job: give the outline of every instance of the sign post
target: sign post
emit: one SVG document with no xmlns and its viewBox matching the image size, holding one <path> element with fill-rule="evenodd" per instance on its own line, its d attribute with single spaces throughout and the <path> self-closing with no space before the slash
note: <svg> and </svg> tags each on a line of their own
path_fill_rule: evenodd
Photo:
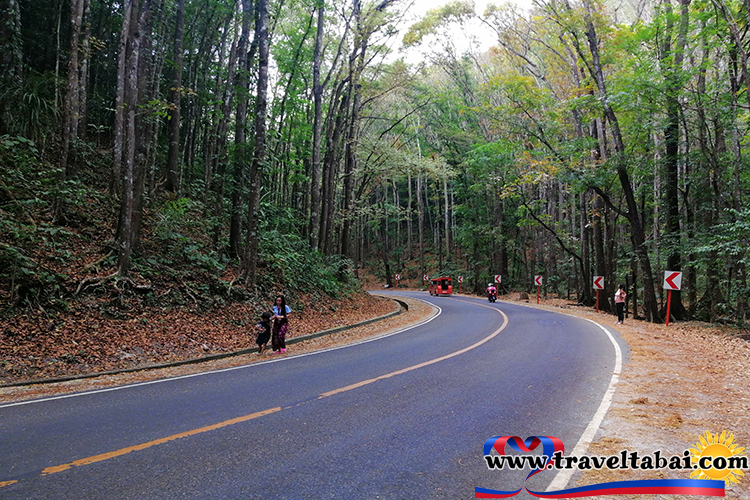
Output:
<svg viewBox="0 0 750 500">
<path fill-rule="evenodd" d="M 498 284 L 496 287 L 497 288 L 496 293 L 497 296 L 499 296 L 500 292 L 500 285 L 502 281 L 502 276 L 500 275 L 494 275 L 494 282 Z"/>
<path fill-rule="evenodd" d="M 401 275 L 399 274 L 397 274 L 395 275 L 396 285 L 397 290 L 399 287 L 399 280 L 401 279 Z"/>
<path fill-rule="evenodd" d="M 458 278 L 459 288 L 459 294 L 461 294 L 461 283 L 463 283 L 463 276 L 459 276 Z"/>
<path fill-rule="evenodd" d="M 668 290 L 667 314 L 666 317 L 666 326 L 669 326 L 669 322 L 671 305 L 671 292 L 675 290 L 679 291 L 681 288 L 682 272 L 676 271 L 665 271 L 664 275 L 664 279 L 663 288 Z"/>
<path fill-rule="evenodd" d="M 543 282 L 543 277 L 540 275 L 536 275 L 534 281 L 537 287 L 537 304 L 541 303 L 540 302 L 540 286 L 541 286 Z"/>
<path fill-rule="evenodd" d="M 604 287 L 603 281 L 604 277 L 602 276 L 595 276 L 594 279 L 593 283 L 593 287 L 596 291 L 596 311 L 598 314 L 599 310 L 599 290 L 602 290 Z"/>
<path fill-rule="evenodd" d="M 424 274 L 426 275 L 423 275 L 423 279 L 424 289 L 427 290 L 427 287 L 428 275 Z"/>
</svg>

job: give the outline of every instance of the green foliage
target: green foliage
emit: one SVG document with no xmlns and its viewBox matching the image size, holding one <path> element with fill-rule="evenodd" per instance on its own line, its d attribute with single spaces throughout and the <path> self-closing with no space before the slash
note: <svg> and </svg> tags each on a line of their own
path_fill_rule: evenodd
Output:
<svg viewBox="0 0 750 500">
<path fill-rule="evenodd" d="M 750 255 L 748 255 L 748 248 L 750 245 L 750 209 L 735 210 L 731 209 L 727 209 L 725 214 L 732 219 L 731 221 L 715 225 L 711 234 L 706 239 L 705 244 L 693 248 L 695 253 L 700 256 L 716 254 L 724 258 L 728 258 L 746 265 L 750 264 Z"/>
<path fill-rule="evenodd" d="M 45 205 L 45 194 L 48 195 L 53 184 L 57 171 L 39 164 L 39 154 L 35 142 L 20 136 L 14 137 L 6 135 L 0 137 L 0 208 L 13 214 L 29 216 L 29 211 Z"/>
<path fill-rule="evenodd" d="M 222 270 L 225 264 L 217 253 L 205 240 L 212 226 L 210 219 L 203 217 L 200 204 L 188 198 L 166 201 L 157 211 L 154 230 L 154 235 L 166 252 L 157 256 L 147 257 L 146 263 L 167 265 L 171 267 L 184 266 L 194 266 L 203 270 L 216 272 Z"/>
<path fill-rule="evenodd" d="M 404 45 L 408 47 L 414 45 L 421 43 L 426 36 L 434 33 L 440 28 L 453 21 L 461 22 L 475 15 L 474 11 L 473 4 L 469 2 L 453 1 L 435 9 L 429 10 L 423 19 L 410 27 L 403 40 Z"/>
<path fill-rule="evenodd" d="M 0 241 L 0 283 L 8 283 L 12 304 L 19 306 L 37 307 L 41 306 L 66 307 L 66 303 L 62 299 L 65 294 L 64 284 L 67 277 L 41 264 L 31 249 L 39 249 L 45 253 L 51 262 L 66 263 L 70 256 L 66 239 L 71 233 L 62 229 L 46 225 L 39 227 L 22 224 L 0 217 L 0 231 L 11 244 Z"/>
<path fill-rule="evenodd" d="M 334 298 L 339 298 L 354 290 L 358 284 L 352 273 L 353 263 L 348 259 L 339 255 L 325 256 L 319 252 L 312 252 L 307 243 L 295 236 L 282 233 L 276 230 L 263 231 L 260 236 L 260 254 L 267 270 L 266 279 L 299 292 L 308 293 L 323 292 Z"/>
<path fill-rule="evenodd" d="M 41 142 L 47 140 L 52 134 L 59 120 L 59 111 L 55 105 L 55 76 L 51 72 L 40 74 L 33 71 L 22 80 L 13 80 L 3 85 L 0 89 L 0 124 L 0 131 L 8 134 L 22 136 Z"/>
</svg>

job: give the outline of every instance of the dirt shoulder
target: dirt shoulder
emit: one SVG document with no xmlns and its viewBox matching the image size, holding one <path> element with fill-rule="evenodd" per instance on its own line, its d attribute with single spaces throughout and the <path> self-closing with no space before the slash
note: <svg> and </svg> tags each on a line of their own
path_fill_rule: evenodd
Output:
<svg viewBox="0 0 750 500">
<path fill-rule="evenodd" d="M 571 305 L 562 300 L 544 300 L 539 305 L 532 303 L 527 305 L 590 319 L 617 331 L 629 346 L 630 353 L 617 386 L 612 404 L 588 452 L 595 455 L 614 455 L 623 450 L 637 451 L 643 455 L 660 450 L 664 456 L 679 455 L 696 444 L 706 431 L 719 435 L 722 431 L 733 432 L 735 442 L 750 450 L 750 342 L 741 339 L 730 329 L 692 322 L 673 323 L 669 327 L 627 319 L 623 325 L 616 325 L 614 316 Z M 185 375 L 263 361 L 274 355 L 249 354 L 200 364 L 36 386 L 0 388 L 0 403 Z M 384 320 L 294 345 L 286 356 L 333 347 L 398 330 L 426 319 L 433 314 L 433 307 L 417 300 L 401 297 L 409 306 L 408 312 Z M 609 481 L 644 479 L 689 479 L 685 471 L 614 471 L 603 469 L 574 476 L 574 483 L 579 486 Z M 727 486 L 726 498 L 750 500 L 750 476 L 743 476 L 739 483 Z M 696 497 L 666 495 L 662 497 L 677 500 Z M 379 316 L 382 310 L 375 314 L 371 310 L 360 318 Z M 519 303 L 514 297 L 500 297 L 508 302 Z M 615 498 L 645 498 L 641 496 L 621 496 Z"/>
</svg>

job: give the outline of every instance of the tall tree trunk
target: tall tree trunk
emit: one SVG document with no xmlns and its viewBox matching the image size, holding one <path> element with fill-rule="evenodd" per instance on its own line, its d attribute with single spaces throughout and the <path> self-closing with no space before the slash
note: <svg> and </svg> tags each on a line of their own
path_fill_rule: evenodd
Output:
<svg viewBox="0 0 750 500">
<path fill-rule="evenodd" d="M 81 60 L 79 66 L 79 104 L 77 132 L 77 138 L 85 138 L 87 134 L 88 114 L 88 97 L 89 93 L 88 89 L 90 73 L 91 51 L 91 24 L 89 20 L 91 16 L 91 0 L 84 0 L 84 6 L 83 19 L 87 21 L 83 23 L 82 29 L 81 50 Z"/>
<path fill-rule="evenodd" d="M 230 50 L 226 84 L 223 95 L 222 112 L 216 128 L 216 146 L 205 172 L 207 190 L 212 185 L 211 176 L 215 173 L 215 197 L 214 214 L 215 224 L 213 234 L 213 243 L 218 246 L 221 239 L 221 233 L 224 225 L 222 221 L 224 216 L 225 180 L 226 169 L 228 160 L 227 155 L 228 129 L 235 91 L 238 84 L 237 66 L 240 55 L 240 42 L 235 34 Z"/>
<path fill-rule="evenodd" d="M 681 93 L 680 82 L 689 20 L 688 11 L 690 0 L 680 0 L 681 8 L 680 22 L 675 50 L 671 49 L 672 25 L 672 8 L 670 0 L 664 0 L 665 10 L 667 14 L 667 25 L 661 57 L 662 66 L 666 67 L 666 79 L 667 87 L 666 97 L 667 122 L 664 134 L 665 138 L 665 179 L 666 229 L 665 239 L 667 247 L 667 271 L 681 271 L 680 239 L 679 178 L 680 105 L 679 100 Z M 672 292 L 671 305 L 671 314 L 676 319 L 683 319 L 685 312 L 681 298 L 680 290 Z"/>
<path fill-rule="evenodd" d="M 361 90 L 360 79 L 366 62 L 365 58 L 368 46 L 369 34 L 368 27 L 362 25 L 360 0 L 353 0 L 353 19 L 356 25 L 354 46 L 349 59 L 349 96 L 348 100 L 351 104 L 351 109 L 345 146 L 343 185 L 343 202 L 342 211 L 344 215 L 342 224 L 341 241 L 341 252 L 345 257 L 349 255 L 352 201 L 354 184 L 353 179 L 357 161 L 357 144 L 359 137 L 360 106 Z"/>
<path fill-rule="evenodd" d="M 413 185 L 411 173 L 407 173 L 408 193 L 406 215 L 407 243 L 407 260 L 411 261 L 413 258 L 413 220 L 412 206 L 413 202 L 412 198 L 413 194 L 412 183 Z"/>
<path fill-rule="evenodd" d="M 20 6 L 18 0 L 0 0 L 0 50 L 0 89 L 10 89 L 19 87 L 22 83 L 23 73 L 23 43 Z M 13 100 L 0 98 L 0 135 L 11 133 L 10 121 L 6 118 L 15 104 Z M 33 131 L 27 131 L 31 133 L 30 137 L 34 139 Z"/>
<path fill-rule="evenodd" d="M 4 88 L 21 82 L 23 69 L 23 43 L 21 31 L 21 14 L 18 0 L 0 0 L 0 34 L 0 82 Z M 0 119 L 0 133 L 6 132 L 4 121 Z M 0 107 L 0 118 L 6 110 Z M 0 105 L 5 105 L 1 100 Z"/>
<path fill-rule="evenodd" d="M 593 305 L 592 290 L 592 283 L 590 272 L 591 268 L 590 245 L 590 237 L 591 233 L 588 218 L 588 191 L 585 191 L 580 194 L 579 207 L 580 222 L 579 229 L 581 248 L 581 283 L 579 283 L 581 294 L 579 298 L 580 303 L 589 306 Z"/>
<path fill-rule="evenodd" d="M 112 194 L 119 193 L 122 179 L 122 169 L 124 160 L 125 126 L 127 113 L 125 103 L 125 95 L 127 88 L 127 79 L 128 47 L 130 42 L 132 13 L 134 9 L 138 9 L 139 0 L 125 0 L 123 7 L 123 22 L 118 45 L 118 63 L 115 106 L 115 113 L 113 129 L 113 154 L 109 190 Z"/>
<path fill-rule="evenodd" d="M 232 159 L 233 170 L 232 175 L 231 210 L 229 240 L 230 255 L 239 259 L 242 257 L 241 249 L 242 235 L 241 231 L 243 215 L 241 208 L 244 178 L 246 174 L 249 147 L 246 140 L 247 130 L 247 114 L 249 102 L 249 75 L 252 61 L 251 52 L 248 48 L 252 19 L 260 14 L 254 10 L 252 0 L 242 0 L 243 13 L 242 18 L 242 32 L 238 46 L 238 55 L 239 59 L 236 83 L 237 105 L 235 120 L 235 147 Z M 257 31 L 252 46 L 258 44 Z"/>
<path fill-rule="evenodd" d="M 72 0 L 70 16 L 70 34 L 69 57 L 67 75 L 67 84 L 63 112 L 63 123 L 58 182 L 61 188 L 68 178 L 69 169 L 71 143 L 77 139 L 79 126 L 81 86 L 80 74 L 81 36 L 86 0 Z M 53 205 L 54 220 L 59 221 L 63 219 L 64 201 L 60 195 L 56 195 Z"/>
<path fill-rule="evenodd" d="M 324 162 L 323 181 L 321 203 L 321 221 L 319 231 L 319 245 L 324 254 L 330 254 L 332 245 L 333 221 L 335 210 L 336 190 L 335 186 L 340 156 L 341 142 L 346 122 L 348 106 L 348 93 L 344 92 L 345 82 L 341 82 L 332 98 L 332 105 L 329 107 L 330 111 L 329 124 L 326 136 L 327 145 Z"/>
<path fill-rule="evenodd" d="M 591 64 L 590 71 L 595 80 L 605 116 L 609 122 L 617 156 L 615 162 L 618 178 L 624 193 L 628 211 L 626 215 L 630 223 L 632 243 L 643 273 L 644 295 L 643 299 L 645 316 L 648 321 L 655 322 L 660 321 L 655 293 L 653 277 L 646 241 L 644 228 L 627 169 L 626 152 L 617 117 L 611 106 L 598 48 L 599 41 L 597 33 L 593 23 L 593 9 L 591 3 L 587 0 L 586 5 L 587 10 L 586 19 L 587 28 L 586 35 L 591 56 Z M 585 56 L 577 45 L 580 56 Z"/>
<path fill-rule="evenodd" d="M 139 111 L 136 115 L 136 151 L 134 189 L 134 205 L 131 240 L 133 252 L 141 250 L 141 230 L 143 218 L 143 206 L 145 198 L 145 182 L 148 171 L 154 167 L 154 153 L 158 138 L 158 131 L 157 122 L 150 116 L 143 112 L 148 103 L 154 102 L 159 94 L 159 88 L 161 69 L 161 59 L 158 52 L 154 50 L 153 36 L 154 32 L 153 26 L 158 25 L 159 19 L 154 20 L 154 14 L 158 15 L 163 12 L 162 5 L 164 0 L 148 0 L 144 5 L 139 18 L 139 23 L 141 36 L 140 53 L 138 60 L 138 95 Z"/>
<path fill-rule="evenodd" d="M 393 283 L 389 257 L 390 255 L 390 246 L 388 234 L 388 214 L 386 209 L 387 197 L 387 188 L 384 181 L 380 186 L 379 189 L 382 193 L 380 203 L 382 213 L 380 227 L 381 251 L 381 256 L 383 263 L 386 283 L 389 289 L 393 287 Z"/>
<path fill-rule="evenodd" d="M 446 175 L 443 179 L 444 207 L 444 228 L 445 242 L 446 260 L 451 263 L 452 247 L 451 229 L 450 199 L 448 187 L 448 179 Z"/>
<path fill-rule="evenodd" d="M 321 208 L 320 183 L 321 169 L 321 143 L 323 124 L 323 87 L 321 83 L 321 67 L 323 55 L 323 44 L 325 13 L 325 0 L 317 0 L 317 24 L 313 65 L 313 97 L 314 107 L 311 174 L 310 189 L 311 196 L 310 207 L 310 218 L 309 231 L 311 248 L 316 251 L 319 246 L 319 231 Z"/>
<path fill-rule="evenodd" d="M 418 212 L 418 248 L 419 252 L 420 274 L 419 278 L 422 279 L 426 272 L 424 253 L 424 219 L 425 209 L 423 193 L 423 188 L 422 190 L 423 183 L 422 174 L 418 172 L 416 183 L 416 195 L 418 202 L 417 210 Z"/>
<path fill-rule="evenodd" d="M 169 112 L 169 147 L 166 172 L 166 181 L 163 188 L 167 191 L 174 192 L 178 190 L 178 165 L 180 153 L 180 134 L 183 56 L 183 45 L 184 15 L 185 7 L 184 0 L 177 0 L 176 22 L 174 40 L 173 80 L 170 92 L 170 100 L 171 108 Z"/>
<path fill-rule="evenodd" d="M 248 212 L 247 250 L 244 262 L 245 270 L 244 274 L 246 282 L 250 285 L 256 285 L 259 241 L 258 232 L 260 222 L 259 218 L 260 206 L 260 194 L 263 171 L 266 161 L 266 122 L 269 67 L 268 0 L 258 0 L 257 4 L 256 29 L 256 36 L 258 51 L 258 66 L 257 91 L 255 113 L 255 150 L 251 167 L 249 191 Z"/>
<path fill-rule="evenodd" d="M 118 232 L 117 236 L 118 252 L 117 274 L 121 277 L 128 277 L 133 250 L 137 243 L 138 228 L 137 213 L 140 203 L 138 196 L 138 187 L 143 166 L 138 163 L 142 123 L 142 115 L 138 113 L 141 102 L 139 92 L 139 80 L 142 76 L 141 69 L 141 46 L 148 25 L 151 0 L 146 0 L 139 8 L 139 0 L 133 0 L 129 25 L 130 33 L 127 38 L 125 70 L 124 82 L 125 86 L 124 149 L 124 171 Z"/>
<path fill-rule="evenodd" d="M 610 277 L 607 276 L 607 268 L 605 256 L 604 241 L 604 230 L 602 222 L 602 214 L 604 209 L 602 200 L 600 196 L 595 195 L 594 201 L 592 221 L 592 228 L 594 243 L 595 262 L 596 276 L 604 276 L 604 288 L 602 293 L 604 298 L 609 297 L 610 293 L 617 285 L 610 282 Z M 600 308 L 607 312 L 611 311 L 608 300 L 599 300 Z M 592 289 L 593 283 L 584 283 L 584 285 Z"/>
</svg>

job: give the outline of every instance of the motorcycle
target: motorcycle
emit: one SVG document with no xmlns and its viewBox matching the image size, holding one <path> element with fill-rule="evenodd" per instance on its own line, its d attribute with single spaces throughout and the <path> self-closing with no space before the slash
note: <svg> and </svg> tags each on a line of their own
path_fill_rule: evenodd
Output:
<svg viewBox="0 0 750 500">
<path fill-rule="evenodd" d="M 497 292 L 495 291 L 489 291 L 487 292 L 488 300 L 490 303 L 494 303 L 496 301 L 497 297 Z"/>
</svg>

